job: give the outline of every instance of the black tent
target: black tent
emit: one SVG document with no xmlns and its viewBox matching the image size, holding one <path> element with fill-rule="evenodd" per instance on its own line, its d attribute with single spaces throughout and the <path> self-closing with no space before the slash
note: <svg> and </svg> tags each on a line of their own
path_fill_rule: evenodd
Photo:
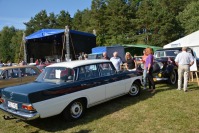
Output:
<svg viewBox="0 0 199 133">
<path fill-rule="evenodd" d="M 65 60 L 65 54 L 66 56 L 68 50 L 67 49 L 68 47 L 66 46 L 67 42 L 66 33 L 64 29 L 42 29 L 26 37 L 25 38 L 25 54 L 27 62 L 30 62 L 30 58 L 37 59 L 43 59 L 47 58 L 51 60 L 54 60 L 58 58 L 62 60 Z M 91 49 L 95 47 L 96 47 L 96 36 L 93 34 L 73 30 L 69 30 L 68 33 L 68 40 L 70 53 L 70 57 L 73 61 L 80 52 L 88 53 L 87 54 L 91 53 Z"/>
</svg>

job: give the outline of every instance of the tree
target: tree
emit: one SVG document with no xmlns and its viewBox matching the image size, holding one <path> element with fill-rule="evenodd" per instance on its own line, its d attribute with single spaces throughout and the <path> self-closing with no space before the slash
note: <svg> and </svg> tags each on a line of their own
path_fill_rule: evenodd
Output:
<svg viewBox="0 0 199 133">
<path fill-rule="evenodd" d="M 80 10 L 76 10 L 78 11 L 74 14 L 74 16 L 72 20 L 72 29 L 76 30 L 80 30 L 82 26 L 82 18 L 83 12 L 80 11 Z"/>
<path fill-rule="evenodd" d="M 179 21 L 181 25 L 184 29 L 186 35 L 196 31 L 199 30 L 199 1 L 194 1 L 192 2 L 186 6 L 186 8 L 181 12 L 179 14 L 177 17 L 177 18 Z"/>
<path fill-rule="evenodd" d="M 36 14 L 34 18 L 30 18 L 32 19 L 28 22 L 24 23 L 26 26 L 26 35 L 32 34 L 32 33 L 41 29 L 50 28 L 51 25 L 48 24 L 50 23 L 49 20 L 46 10 L 42 10 L 42 11 L 37 14 Z"/>
<path fill-rule="evenodd" d="M 13 26 L 11 27 L 10 28 L 6 26 L 5 28 L 4 26 L 2 32 L 1 30 L 0 43 L 0 51 L 1 55 L 0 59 L 4 60 L 3 61 L 3 62 L 7 62 L 8 60 L 13 61 L 14 61 L 14 60 L 15 49 L 14 49 L 11 39 L 12 41 L 12 37 L 16 35 L 16 30 Z"/>
<path fill-rule="evenodd" d="M 109 45 L 113 42 L 117 44 L 120 43 L 124 43 L 126 39 L 128 39 L 129 28 L 128 26 L 130 22 L 129 13 L 129 5 L 127 0 L 107 0 L 106 17 L 107 31 L 107 35 L 108 35 L 106 39 L 106 43 L 110 44 Z"/>
<path fill-rule="evenodd" d="M 96 42 L 98 46 L 104 45 L 105 43 L 105 36 L 107 32 L 107 25 L 106 20 L 107 22 L 106 13 L 105 15 L 106 10 L 107 6 L 106 8 L 105 0 L 94 0 L 92 1 L 91 10 L 91 15 L 90 24 L 91 30 L 95 30 L 97 34 L 97 42 Z"/>
<path fill-rule="evenodd" d="M 57 24 L 56 18 L 57 20 L 57 15 L 53 14 L 55 13 L 50 13 L 48 18 L 49 20 L 49 28 L 56 28 Z"/>
<path fill-rule="evenodd" d="M 137 12 L 135 21 L 137 26 L 137 40 L 139 40 L 145 43 L 150 45 L 151 44 L 159 46 L 162 46 L 176 39 L 181 35 L 182 31 L 182 29 L 176 20 L 176 16 L 179 12 L 183 10 L 183 9 L 186 4 L 187 0 L 176 0 L 175 1 L 171 0 L 143 0 L 140 5 Z"/>
<path fill-rule="evenodd" d="M 10 46 L 13 51 L 12 55 L 11 55 L 13 59 L 13 61 L 19 63 L 20 59 L 24 59 L 24 48 L 23 44 L 24 46 L 23 42 L 24 44 L 23 40 L 24 42 L 23 33 L 25 31 L 19 30 L 18 29 L 15 33 L 14 37 L 13 35 L 12 37 Z"/>
<path fill-rule="evenodd" d="M 57 15 L 57 21 L 56 19 L 57 23 L 56 29 L 57 28 L 64 29 L 67 24 L 70 28 L 72 26 L 71 21 L 72 21 L 70 16 L 69 12 L 66 12 L 63 10 L 59 12 L 61 13 Z"/>
</svg>

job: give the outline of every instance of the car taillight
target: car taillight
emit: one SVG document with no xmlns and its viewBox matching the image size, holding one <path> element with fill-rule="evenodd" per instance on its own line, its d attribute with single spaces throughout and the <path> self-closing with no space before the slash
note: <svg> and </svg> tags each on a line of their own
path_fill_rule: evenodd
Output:
<svg viewBox="0 0 199 133">
<path fill-rule="evenodd" d="M 0 101 L 0 103 L 4 103 L 5 101 L 1 96 Z"/>
<path fill-rule="evenodd" d="M 22 104 L 22 108 L 29 111 L 35 111 L 35 110 L 31 104 Z"/>
</svg>

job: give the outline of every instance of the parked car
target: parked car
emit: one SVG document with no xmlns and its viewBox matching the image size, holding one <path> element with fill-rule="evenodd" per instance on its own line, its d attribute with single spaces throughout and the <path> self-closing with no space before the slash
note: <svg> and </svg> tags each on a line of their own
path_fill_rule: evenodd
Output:
<svg viewBox="0 0 199 133">
<path fill-rule="evenodd" d="M 181 47 L 175 47 L 177 48 L 173 48 L 161 49 L 157 50 L 154 54 L 155 59 L 154 68 L 153 74 L 155 82 L 156 81 L 166 81 L 171 84 L 173 84 L 173 85 L 177 83 L 178 75 L 177 71 L 177 67 L 174 60 L 178 53 L 179 53 L 183 50 L 182 49 Z M 190 52 L 194 57 L 193 51 L 190 47 L 189 49 L 188 47 L 187 52 Z"/>
<path fill-rule="evenodd" d="M 18 85 L 23 84 L 34 81 L 36 78 L 40 73 L 39 69 L 37 67 L 33 66 L 10 66 L 8 67 L 0 67 L 0 88 L 2 88 L 10 86 Z"/>
<path fill-rule="evenodd" d="M 137 96 L 140 92 L 142 76 L 135 71 L 123 71 L 117 72 L 114 67 L 112 63 L 108 60 L 98 59 L 93 60 L 82 60 L 67 62 L 57 63 L 47 66 L 34 82 L 27 84 L 11 87 L 6 88 L 1 91 L 2 95 L 1 99 L 2 103 L 0 106 L 1 110 L 15 117 L 25 120 L 30 120 L 38 118 L 44 118 L 61 114 L 67 120 L 74 120 L 80 118 L 84 113 L 86 109 L 93 106 L 104 102 L 123 95 L 128 94 L 131 96 Z"/>
</svg>

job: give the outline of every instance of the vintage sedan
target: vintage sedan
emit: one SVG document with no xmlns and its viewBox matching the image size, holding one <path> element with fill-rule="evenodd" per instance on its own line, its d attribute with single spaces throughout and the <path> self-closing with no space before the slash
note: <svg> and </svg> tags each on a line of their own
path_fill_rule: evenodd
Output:
<svg viewBox="0 0 199 133">
<path fill-rule="evenodd" d="M 131 96 L 137 96 L 140 92 L 142 76 L 135 71 L 123 71 L 117 72 L 114 67 L 112 63 L 108 60 L 98 59 L 93 60 L 83 60 L 57 63 L 47 66 L 34 82 L 27 84 L 11 87 L 6 88 L 1 91 L 2 95 L 1 99 L 2 103 L 0 106 L 1 110 L 15 117 L 25 120 L 30 120 L 38 118 L 44 118 L 60 114 L 67 120 L 74 120 L 80 118 L 84 113 L 86 109 L 93 106 L 104 102 L 123 95 L 128 94 Z"/>
<path fill-rule="evenodd" d="M 37 67 L 33 66 L 8 66 L 6 67 L 0 67 L 0 88 L 9 87 L 7 86 L 12 86 L 16 85 L 23 84 L 34 81 L 40 73 L 40 71 Z"/>
<path fill-rule="evenodd" d="M 174 60 L 178 53 L 179 53 L 183 50 L 182 49 L 181 47 L 175 47 L 177 48 L 173 48 L 161 49 L 157 50 L 154 54 L 155 57 L 154 70 L 153 74 L 155 82 L 156 81 L 167 81 L 168 83 L 173 85 L 177 83 L 178 74 L 177 71 L 178 68 L 177 67 Z M 190 48 L 188 48 L 187 51 L 188 52 L 192 54 L 194 57 L 193 50 Z"/>
</svg>

